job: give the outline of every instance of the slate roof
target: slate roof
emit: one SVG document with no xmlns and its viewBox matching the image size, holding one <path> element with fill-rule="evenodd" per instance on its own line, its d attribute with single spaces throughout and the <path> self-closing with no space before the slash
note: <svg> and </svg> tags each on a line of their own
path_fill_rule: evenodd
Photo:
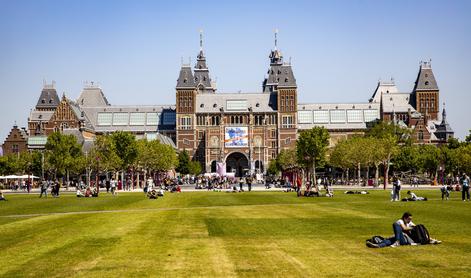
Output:
<svg viewBox="0 0 471 278">
<path fill-rule="evenodd" d="M 369 101 L 371 102 L 380 103 L 381 99 L 381 94 L 387 94 L 391 93 L 391 94 L 395 93 L 399 93 L 398 89 L 393 80 L 389 81 L 379 81 L 375 90 L 372 96 Z"/>
<path fill-rule="evenodd" d="M 387 93 L 382 95 L 382 107 L 383 113 L 394 113 L 392 112 L 401 113 L 407 113 L 410 108 L 411 112 L 416 111 L 410 103 L 411 94 L 409 93 Z"/>
<path fill-rule="evenodd" d="M 223 108 L 225 113 L 238 112 L 236 113 L 245 112 L 249 112 L 248 108 L 252 107 L 252 112 L 256 113 L 267 112 L 275 112 L 276 106 L 276 95 L 272 94 L 260 93 L 219 93 L 215 95 L 204 94 L 200 94 L 196 96 L 196 113 L 220 113 L 220 109 Z M 227 109 L 227 100 L 245 100 L 247 103 L 247 108 L 243 110 L 236 111 Z"/>
<path fill-rule="evenodd" d="M 423 91 L 434 90 L 438 90 L 437 82 L 436 82 L 431 66 L 430 62 L 422 62 L 420 68 L 415 84 L 414 89 L 414 91 Z"/>
<path fill-rule="evenodd" d="M 48 122 L 54 113 L 54 111 L 47 111 L 35 110 L 31 110 L 29 118 L 29 121 L 44 122 Z"/>
<path fill-rule="evenodd" d="M 77 98 L 77 103 L 81 106 L 106 106 L 110 105 L 101 88 L 92 85 L 90 86 L 86 86 L 82 91 L 78 99 Z"/>
<path fill-rule="evenodd" d="M 44 88 L 43 89 L 39 98 L 37 102 L 36 109 L 49 109 L 57 107 L 57 106 L 60 102 L 56 89 L 51 86 L 47 85 L 49 86 Z"/>
<path fill-rule="evenodd" d="M 438 138 L 446 138 L 446 134 L 454 134 L 454 132 L 450 125 L 447 121 L 446 116 L 446 111 L 444 107 L 442 114 L 442 119 L 441 123 L 437 124 L 435 124 L 436 129 L 435 134 L 436 134 Z"/>
<path fill-rule="evenodd" d="M 182 65 L 177 82 L 176 88 L 179 89 L 179 88 L 186 89 L 195 88 L 196 86 L 191 68 L 189 65 Z"/>
</svg>

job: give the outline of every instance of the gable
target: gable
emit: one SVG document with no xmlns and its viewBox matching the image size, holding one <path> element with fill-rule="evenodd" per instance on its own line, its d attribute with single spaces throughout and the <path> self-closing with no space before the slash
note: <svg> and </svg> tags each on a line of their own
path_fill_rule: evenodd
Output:
<svg viewBox="0 0 471 278">
<path fill-rule="evenodd" d="M 57 107 L 49 122 L 53 122 L 57 121 L 58 122 L 64 121 L 71 122 L 69 121 L 79 122 L 79 120 L 73 108 L 65 98 L 63 98 L 63 99 Z"/>
</svg>

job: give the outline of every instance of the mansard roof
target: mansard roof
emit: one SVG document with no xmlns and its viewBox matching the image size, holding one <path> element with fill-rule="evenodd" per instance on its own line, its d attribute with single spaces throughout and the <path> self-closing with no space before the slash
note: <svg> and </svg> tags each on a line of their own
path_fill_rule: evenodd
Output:
<svg viewBox="0 0 471 278">
<path fill-rule="evenodd" d="M 95 85 L 93 85 L 93 81 L 90 85 L 86 85 L 83 89 L 78 99 L 77 98 L 77 103 L 81 106 L 105 106 L 110 105 L 101 88 Z"/>
<path fill-rule="evenodd" d="M 381 94 L 399 93 L 398 89 L 392 77 L 390 81 L 378 81 L 377 87 L 376 88 L 372 96 L 369 101 L 375 103 L 379 103 L 381 100 Z"/>
<path fill-rule="evenodd" d="M 56 107 L 60 102 L 56 89 L 54 87 L 54 83 L 50 85 L 46 84 L 45 84 L 43 90 L 42 88 L 41 94 L 37 102 L 36 109 L 52 109 Z"/>
<path fill-rule="evenodd" d="M 420 69 L 415 83 L 414 90 L 415 91 L 422 91 L 439 90 L 431 67 L 431 63 L 429 62 L 421 62 Z"/>
<path fill-rule="evenodd" d="M 275 110 L 276 104 L 276 95 L 263 93 L 218 93 L 217 96 L 205 94 L 200 94 L 196 96 L 196 113 L 220 113 L 222 109 L 226 113 L 236 112 L 238 113 L 247 112 L 251 109 L 253 113 L 272 112 L 277 111 Z M 236 109 L 230 107 L 231 101 L 235 102 L 239 102 L 238 108 Z"/>
<path fill-rule="evenodd" d="M 190 65 L 182 65 L 180 71 L 176 87 L 178 89 L 188 89 L 195 88 L 196 86 L 193 75 Z"/>
</svg>

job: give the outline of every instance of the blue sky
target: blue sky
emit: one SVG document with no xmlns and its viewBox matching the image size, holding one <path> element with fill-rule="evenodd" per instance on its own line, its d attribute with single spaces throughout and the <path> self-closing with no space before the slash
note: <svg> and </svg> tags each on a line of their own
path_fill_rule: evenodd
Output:
<svg viewBox="0 0 471 278">
<path fill-rule="evenodd" d="M 393 77 L 401 92 L 408 92 L 412 90 L 421 60 L 432 59 L 432 65 L 440 90 L 440 103 L 446 102 L 448 119 L 458 136 L 463 139 L 471 127 L 471 94 L 468 82 L 471 77 L 471 1 L 224 1 L 70 1 L 20 1 L 0 0 L 0 90 L 1 96 L 0 141 L 3 141 L 15 121 L 21 126 L 26 126 L 29 112 L 34 106 L 41 91 L 43 79 L 56 81 L 57 90 L 76 100 L 85 81 L 94 81 L 100 84 L 111 104 L 174 104 L 176 82 L 182 56 L 186 62 L 191 58 L 194 63 L 199 47 L 199 30 L 204 29 L 204 45 L 212 78 L 217 80 L 219 92 L 259 92 L 268 66 L 268 54 L 273 45 L 273 29 L 279 29 L 278 45 L 287 61 L 291 56 L 298 87 L 299 102 L 366 102 L 372 94 L 379 79 L 386 80 Z"/>
</svg>

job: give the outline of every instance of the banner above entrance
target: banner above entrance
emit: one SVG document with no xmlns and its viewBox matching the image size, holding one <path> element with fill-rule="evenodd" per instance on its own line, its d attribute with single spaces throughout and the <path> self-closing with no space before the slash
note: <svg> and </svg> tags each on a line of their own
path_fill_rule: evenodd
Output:
<svg viewBox="0 0 471 278">
<path fill-rule="evenodd" d="M 225 140 L 224 138 L 225 147 L 248 147 L 248 127 L 226 127 L 225 130 Z"/>
</svg>

